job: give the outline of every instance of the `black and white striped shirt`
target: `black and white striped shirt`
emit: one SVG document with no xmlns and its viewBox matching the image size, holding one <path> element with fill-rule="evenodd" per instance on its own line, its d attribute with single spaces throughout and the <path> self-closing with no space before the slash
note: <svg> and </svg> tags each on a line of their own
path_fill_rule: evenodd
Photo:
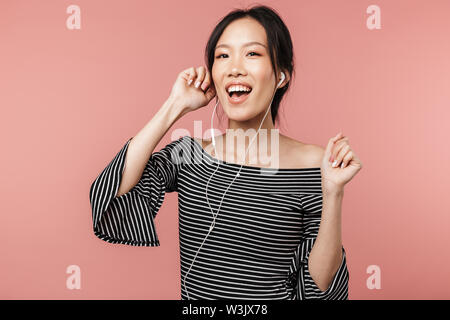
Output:
<svg viewBox="0 0 450 320">
<path fill-rule="evenodd" d="M 314 168 L 279 169 L 244 166 L 240 173 L 225 195 L 213 229 L 202 246 L 185 281 L 190 299 L 348 299 L 348 282 L 349 278 L 344 247 L 342 261 L 330 285 L 325 291 L 321 291 L 315 283 L 308 270 L 308 258 L 319 229 L 322 207 L 321 174 L 320 167 Z M 190 136 L 184 136 L 166 145 L 159 151 L 152 154 L 138 183 L 128 193 L 116 197 L 124 169 L 126 153 L 131 137 L 92 184 L 89 195 L 92 209 L 94 235 L 106 242 L 137 246 L 160 246 L 159 240 L 155 229 L 154 220 L 167 192 L 178 192 L 181 277 L 183 281 L 196 253 L 207 234 L 213 220 L 212 213 L 206 199 L 205 189 L 209 178 L 219 165 L 208 186 L 208 200 L 215 214 L 225 191 L 238 172 L 241 165 L 216 159 L 206 152 L 200 144 Z M 181 299 L 188 299 L 182 280 L 181 289 Z"/>
</svg>

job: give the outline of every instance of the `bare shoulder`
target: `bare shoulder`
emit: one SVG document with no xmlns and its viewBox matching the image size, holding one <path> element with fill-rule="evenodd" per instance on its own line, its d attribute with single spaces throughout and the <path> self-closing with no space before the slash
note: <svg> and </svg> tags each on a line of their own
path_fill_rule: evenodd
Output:
<svg viewBox="0 0 450 320">
<path fill-rule="evenodd" d="M 287 136 L 280 134 L 279 155 L 280 153 L 280 168 L 315 168 L 320 167 L 324 155 L 325 149 L 319 145 L 311 144 L 296 140 Z M 211 144 L 211 139 L 200 139 L 194 137 L 195 141 L 205 149 Z M 217 140 L 221 140 L 221 135 L 215 139 Z"/>
<path fill-rule="evenodd" d="M 287 167 L 297 167 L 301 168 L 316 167 L 320 167 L 326 149 L 319 145 L 307 143 L 300 141 L 294 139 L 280 134 L 280 137 L 282 142 L 280 145 L 280 154 L 286 154 L 289 159 L 290 165 Z"/>
</svg>

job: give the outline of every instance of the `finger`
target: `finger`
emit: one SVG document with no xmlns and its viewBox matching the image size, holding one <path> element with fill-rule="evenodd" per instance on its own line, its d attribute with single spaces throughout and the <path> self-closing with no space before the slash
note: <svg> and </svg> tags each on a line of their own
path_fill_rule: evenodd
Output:
<svg viewBox="0 0 450 320">
<path fill-rule="evenodd" d="M 355 154 L 353 156 L 353 160 L 356 161 L 357 161 L 357 164 L 358 162 L 361 170 L 363 166 L 363 164 L 359 157 Z"/>
<path fill-rule="evenodd" d="M 351 160 L 353 157 L 353 152 L 350 150 L 344 157 L 341 164 L 341 168 L 345 168 Z"/>
<path fill-rule="evenodd" d="M 187 85 L 189 86 L 195 78 L 196 76 L 196 71 L 194 67 L 190 67 L 192 68 L 189 68 L 187 72 L 188 72 L 188 78 Z"/>
<path fill-rule="evenodd" d="M 197 77 L 195 83 L 195 87 L 198 88 L 199 88 L 200 84 L 202 83 L 205 76 L 206 71 L 204 66 L 199 66 L 201 67 L 198 67 L 196 71 L 197 71 Z"/>
<path fill-rule="evenodd" d="M 208 88 L 211 82 L 211 76 L 209 71 L 207 70 L 206 69 L 206 74 L 203 82 L 201 86 L 201 89 L 204 91 Z"/>
<path fill-rule="evenodd" d="M 342 133 L 340 132 L 334 137 L 329 139 L 327 146 L 325 150 L 325 156 L 329 158 L 330 163 L 331 161 L 331 154 L 334 143 L 336 141 L 341 137 Z"/>
<path fill-rule="evenodd" d="M 188 68 L 186 69 L 181 72 L 180 73 L 184 79 L 188 79 L 188 78 L 190 74 L 190 70 L 193 68 Z"/>
<path fill-rule="evenodd" d="M 350 161 L 350 162 L 355 163 L 359 165 L 359 169 L 362 169 L 363 165 L 360 159 L 355 152 L 352 151 L 352 157 Z"/>
<path fill-rule="evenodd" d="M 338 154 L 336 155 L 335 159 L 332 164 L 333 167 L 339 167 L 343 159 L 346 154 L 350 149 L 350 147 L 349 145 L 345 145 L 341 147 Z"/>
<path fill-rule="evenodd" d="M 332 156 L 330 158 L 330 162 L 332 162 L 336 159 L 337 155 L 343 146 L 344 144 L 348 144 L 348 139 L 347 137 L 343 137 L 337 140 L 334 144 L 332 152 Z"/>
</svg>

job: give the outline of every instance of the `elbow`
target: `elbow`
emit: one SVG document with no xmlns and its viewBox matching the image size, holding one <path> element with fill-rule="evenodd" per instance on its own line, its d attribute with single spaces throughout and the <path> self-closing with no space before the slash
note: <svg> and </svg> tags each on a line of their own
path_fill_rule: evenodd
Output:
<svg viewBox="0 0 450 320">
<path fill-rule="evenodd" d="M 341 264 L 341 261 L 343 257 L 341 252 L 338 257 L 336 257 L 333 264 L 330 268 L 318 270 L 314 268 L 313 270 L 310 264 L 311 260 L 310 258 L 308 262 L 308 267 L 312 280 L 315 282 L 316 286 L 321 292 L 325 292 L 329 288 L 339 269 Z"/>
<path fill-rule="evenodd" d="M 322 293 L 326 291 L 329 287 L 331 283 L 331 278 L 328 282 L 322 281 L 316 282 L 316 284 L 318 288 Z"/>
<path fill-rule="evenodd" d="M 332 278 L 333 277 L 328 277 L 325 280 L 323 276 L 321 279 L 314 279 L 314 278 L 311 274 L 311 277 L 315 283 L 317 288 L 323 293 L 324 292 L 328 289 L 331 284 Z"/>
</svg>

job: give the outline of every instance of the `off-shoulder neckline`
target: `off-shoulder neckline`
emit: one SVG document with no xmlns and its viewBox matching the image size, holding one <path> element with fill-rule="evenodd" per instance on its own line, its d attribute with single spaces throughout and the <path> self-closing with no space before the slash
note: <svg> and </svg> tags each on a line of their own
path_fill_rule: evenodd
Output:
<svg viewBox="0 0 450 320">
<path fill-rule="evenodd" d="M 280 171 L 284 172 L 293 171 L 313 171 L 320 170 L 320 167 L 315 167 L 293 168 L 271 168 L 252 166 L 246 165 L 242 165 L 242 169 L 253 170 L 257 170 L 261 171 L 261 170 L 270 172 L 273 171 Z M 217 159 L 207 152 L 199 142 L 192 137 L 188 135 L 189 138 L 201 149 L 202 153 L 206 155 L 209 159 L 216 163 L 222 164 L 233 167 L 241 167 L 241 164 L 235 163 Z"/>
</svg>

